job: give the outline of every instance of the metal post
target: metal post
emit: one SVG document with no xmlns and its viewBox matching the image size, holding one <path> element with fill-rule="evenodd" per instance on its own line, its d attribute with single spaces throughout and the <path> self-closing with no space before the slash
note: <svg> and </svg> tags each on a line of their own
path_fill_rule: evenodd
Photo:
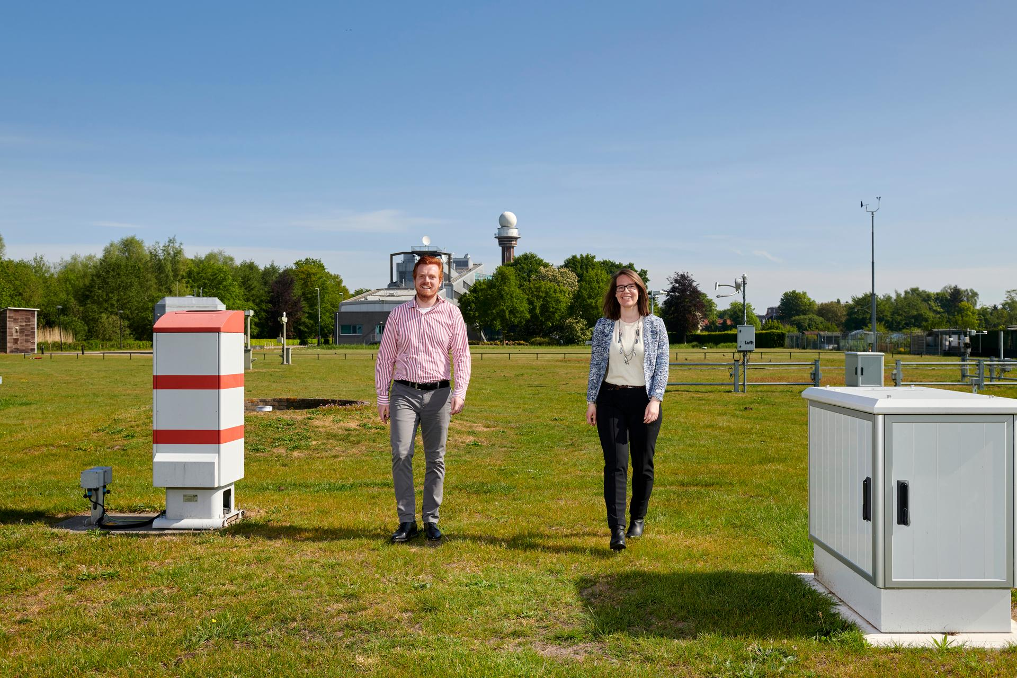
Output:
<svg viewBox="0 0 1017 678">
<path fill-rule="evenodd" d="M 320 290 L 317 286 L 315 288 L 317 295 L 317 344 L 320 348 L 321 342 L 321 324 L 320 309 L 321 311 L 320 302 Z"/>
<path fill-rule="evenodd" d="M 894 381 L 894 385 L 899 388 L 902 384 L 902 360 L 899 359 L 895 361 L 895 368 L 892 374 Z"/>
<path fill-rule="evenodd" d="M 747 325 L 747 314 L 746 291 L 746 287 L 747 279 L 745 274 L 743 272 L 742 277 L 742 283 L 743 305 L 743 325 Z"/>
<path fill-rule="evenodd" d="M 743 356 L 742 375 L 742 391 L 743 393 L 747 392 L 747 378 L 748 356 L 748 352 L 743 352 Z"/>
<path fill-rule="evenodd" d="M 733 389 L 734 393 L 739 393 L 739 363 L 737 360 L 733 360 L 733 366 L 732 370 L 733 378 Z"/>
<path fill-rule="evenodd" d="M 985 387 L 985 359 L 979 359 L 978 364 L 977 375 L 975 383 L 973 386 L 973 392 L 977 393 Z"/>
<path fill-rule="evenodd" d="M 872 259 L 871 263 L 872 279 L 871 304 L 871 318 L 872 340 L 872 346 L 871 350 L 876 351 L 876 306 L 875 283 L 874 246 L 874 214 L 878 211 L 881 198 L 877 196 L 877 207 L 870 211 L 863 201 L 861 204 L 863 208 L 871 214 L 871 249 Z"/>
<path fill-rule="evenodd" d="M 813 378 L 814 386 L 819 387 L 821 378 L 820 359 L 818 358 L 814 360 L 814 368 L 812 376 Z"/>
</svg>

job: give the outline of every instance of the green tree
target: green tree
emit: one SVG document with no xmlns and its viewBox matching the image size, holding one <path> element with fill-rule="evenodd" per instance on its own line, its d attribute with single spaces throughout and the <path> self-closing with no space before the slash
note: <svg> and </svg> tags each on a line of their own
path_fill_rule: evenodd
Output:
<svg viewBox="0 0 1017 678">
<path fill-rule="evenodd" d="M 839 300 L 819 303 L 816 310 L 816 315 L 822 318 L 839 330 L 843 328 L 846 317 L 846 308 L 844 304 Z"/>
<path fill-rule="evenodd" d="M 516 272 L 510 267 L 500 265 L 489 279 L 479 281 L 459 299 L 459 306 L 466 322 L 482 330 L 491 330 L 502 334 L 503 338 L 511 338 L 513 331 L 525 323 L 529 315 L 529 307 L 526 297 L 520 288 Z"/>
<path fill-rule="evenodd" d="M 515 272 L 517 281 L 520 285 L 524 285 L 530 281 L 542 268 L 549 267 L 549 263 L 535 253 L 529 252 L 525 252 L 514 258 L 513 262 L 504 265 L 512 268 Z"/>
<path fill-rule="evenodd" d="M 246 306 L 243 290 L 235 276 L 236 265 L 234 260 L 222 250 L 213 250 L 204 255 L 193 258 L 188 268 L 185 281 L 186 288 L 192 290 L 200 290 L 203 296 L 218 298 L 230 310 L 243 310 Z"/>
<path fill-rule="evenodd" d="M 584 322 L 587 327 L 592 327 L 599 318 L 603 317 L 603 304 L 604 296 L 610 281 L 610 277 L 601 267 L 593 267 L 586 270 L 582 275 L 578 275 L 578 284 L 570 305 L 568 316 L 578 318 Z"/>
<path fill-rule="evenodd" d="M 934 295 L 917 287 L 906 289 L 903 293 L 895 292 L 890 313 L 885 319 L 887 326 L 891 329 L 897 331 L 909 328 L 915 328 L 932 329 L 936 324 L 936 319 L 940 314 Z"/>
<path fill-rule="evenodd" d="M 169 239 L 164 245 L 156 241 L 148 250 L 157 290 L 161 296 L 177 296 L 189 294 L 187 279 L 189 261 L 185 254 L 183 247 L 174 236 Z"/>
<path fill-rule="evenodd" d="M 609 277 L 614 275 L 618 271 L 625 268 L 635 271 L 641 278 L 649 290 L 650 282 L 646 269 L 637 268 L 634 263 L 630 262 L 626 264 L 607 259 L 603 259 L 598 262 L 603 269 L 607 273 Z"/>
<path fill-rule="evenodd" d="M 287 318 L 286 337 L 295 337 L 294 328 L 300 324 L 304 317 L 304 307 L 303 300 L 297 292 L 296 281 L 292 269 L 285 269 L 279 273 L 273 281 L 270 290 L 268 318 L 265 327 L 275 336 L 282 336 L 283 326 L 280 320 L 284 312 Z"/>
<path fill-rule="evenodd" d="M 107 245 L 98 261 L 88 289 L 85 293 L 84 314 L 90 333 L 96 333 L 103 315 L 121 317 L 131 336 L 144 340 L 151 340 L 153 307 L 159 296 L 148 250 L 140 239 L 130 236 Z"/>
<path fill-rule="evenodd" d="M 783 321 L 787 321 L 796 316 L 815 314 L 817 309 L 817 304 L 808 294 L 802 291 L 792 290 L 784 292 L 781 297 L 778 307 L 778 317 Z"/>
<path fill-rule="evenodd" d="M 546 281 L 559 286 L 565 289 L 570 293 L 574 293 L 578 288 L 578 278 L 574 272 L 563 267 L 556 267 L 548 265 L 540 269 L 533 277 L 534 279 Z"/>
<path fill-rule="evenodd" d="M 850 331 L 861 329 L 871 330 L 871 298 L 868 293 L 852 297 L 846 308 L 845 330 Z M 893 309 L 893 298 L 888 295 L 877 296 L 877 332 L 879 323 L 885 323 L 886 319 L 890 317 Z"/>
<path fill-rule="evenodd" d="M 662 309 L 662 317 L 668 330 L 676 334 L 680 339 L 680 343 L 686 343 L 688 334 L 697 331 L 705 314 L 705 306 L 703 302 L 703 292 L 699 288 L 696 282 L 688 272 L 680 272 L 668 278 L 669 286 L 666 291 L 666 296 Z"/>
<path fill-rule="evenodd" d="M 252 310 L 254 314 L 251 319 L 251 332 L 253 337 L 262 337 L 261 328 L 266 327 L 269 309 L 270 283 L 266 281 L 262 274 L 262 270 L 255 261 L 246 260 L 240 263 L 233 272 L 234 277 L 241 290 L 243 300 L 243 310 Z"/>
<path fill-rule="evenodd" d="M 610 260 L 598 260 L 594 254 L 583 254 L 581 255 L 571 255 L 563 262 L 562 267 L 573 271 L 580 280 L 592 270 L 598 268 L 602 270 L 609 278 L 622 268 L 628 268 L 635 271 L 643 280 L 645 284 L 649 285 L 647 270 L 637 268 L 633 263 L 623 264 Z"/>
<path fill-rule="evenodd" d="M 960 288 L 956 285 L 947 285 L 941 289 L 939 293 L 935 293 L 935 297 L 942 312 L 947 318 L 951 318 L 957 315 L 961 302 L 966 302 L 972 307 L 978 308 L 978 293 L 972 289 L 966 289 Z"/>
<path fill-rule="evenodd" d="M 566 287 L 541 279 L 532 279 L 524 285 L 525 295 L 529 305 L 526 332 L 529 336 L 536 336 L 549 338 L 556 334 L 568 316 L 569 307 L 573 294 Z"/>
<path fill-rule="evenodd" d="M 329 272 L 320 260 L 312 258 L 305 258 L 294 263 L 293 272 L 297 293 L 301 298 L 303 307 L 306 311 L 301 321 L 293 325 L 294 332 L 303 344 L 317 340 L 318 326 L 318 300 L 320 292 L 321 331 L 323 337 L 329 336 L 334 324 L 332 320 L 342 299 L 349 298 L 350 294 L 341 277 Z"/>
<path fill-rule="evenodd" d="M 729 320 L 736 325 L 741 325 L 743 322 L 743 309 L 742 302 L 738 301 L 732 301 L 726 310 L 718 312 L 717 317 Z M 747 322 L 757 329 L 760 329 L 761 323 L 756 315 L 752 304 L 747 302 Z"/>
<path fill-rule="evenodd" d="M 814 331 L 819 331 L 832 332 L 837 331 L 837 327 L 818 315 L 814 314 L 807 314 L 793 317 L 789 320 L 789 324 L 799 332 Z"/>
<path fill-rule="evenodd" d="M 979 329 L 979 316 L 975 308 L 968 301 L 962 301 L 958 303 L 956 311 L 950 318 L 950 325 L 955 328 L 964 329 Z"/>
</svg>

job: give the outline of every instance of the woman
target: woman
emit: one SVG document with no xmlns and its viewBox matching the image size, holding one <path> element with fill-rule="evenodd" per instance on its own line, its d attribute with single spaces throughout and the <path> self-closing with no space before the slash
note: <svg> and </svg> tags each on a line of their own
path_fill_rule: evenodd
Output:
<svg viewBox="0 0 1017 678">
<path fill-rule="evenodd" d="M 639 274 L 629 269 L 622 269 L 613 276 L 603 303 L 604 316 L 594 327 L 587 399 L 587 423 L 597 426 L 604 456 L 604 495 L 611 534 L 610 548 L 617 551 L 624 549 L 626 538 L 641 537 L 654 477 L 653 454 L 662 419 L 661 404 L 668 379 L 669 349 L 666 328 L 659 317 L 650 314 L 647 289 Z M 625 530 L 627 475 L 630 452 L 633 470 L 629 528 Z"/>
</svg>

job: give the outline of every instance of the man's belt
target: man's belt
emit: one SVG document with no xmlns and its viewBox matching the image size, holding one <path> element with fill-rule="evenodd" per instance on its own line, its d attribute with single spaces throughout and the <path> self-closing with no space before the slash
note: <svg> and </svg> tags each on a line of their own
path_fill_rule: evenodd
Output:
<svg viewBox="0 0 1017 678">
<path fill-rule="evenodd" d="M 451 385 L 449 380 L 445 380 L 434 382 L 421 383 L 398 379 L 394 382 L 419 390 L 429 391 L 443 388 L 447 388 Z"/>
</svg>

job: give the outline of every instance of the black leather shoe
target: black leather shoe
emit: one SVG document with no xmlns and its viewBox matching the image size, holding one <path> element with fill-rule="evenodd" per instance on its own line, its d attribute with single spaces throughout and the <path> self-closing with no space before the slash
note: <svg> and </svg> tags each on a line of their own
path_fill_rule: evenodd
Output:
<svg viewBox="0 0 1017 678">
<path fill-rule="evenodd" d="M 610 544 L 610 548 L 615 551 L 624 550 L 626 547 L 624 529 L 620 526 L 612 528 L 612 534 Z"/>
<path fill-rule="evenodd" d="M 424 532 L 427 540 L 434 541 L 441 540 L 443 535 L 436 523 L 428 522 L 424 524 Z"/>
<path fill-rule="evenodd" d="M 391 541 L 394 543 L 398 543 L 405 542 L 419 535 L 420 533 L 416 524 L 415 522 L 408 522 L 400 523 L 396 531 L 392 534 Z"/>
<path fill-rule="evenodd" d="M 625 536 L 628 538 L 637 538 L 642 536 L 644 527 L 644 519 L 631 519 L 628 529 Z"/>
</svg>

